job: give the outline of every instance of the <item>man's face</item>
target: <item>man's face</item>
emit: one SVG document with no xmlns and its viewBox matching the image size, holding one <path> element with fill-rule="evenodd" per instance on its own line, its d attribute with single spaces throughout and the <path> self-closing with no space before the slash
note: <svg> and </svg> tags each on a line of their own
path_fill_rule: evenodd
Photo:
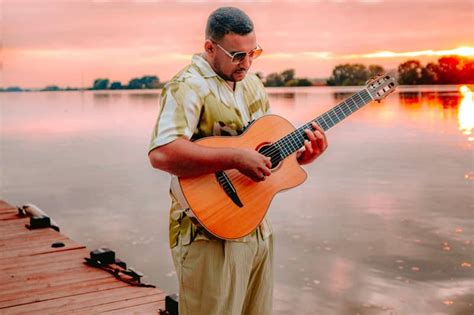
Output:
<svg viewBox="0 0 474 315">
<path fill-rule="evenodd" d="M 211 64 L 215 72 L 225 80 L 235 82 L 243 80 L 253 61 L 253 58 L 247 55 L 244 60 L 237 64 L 232 64 L 232 58 L 225 53 L 216 43 L 210 42 L 213 46 L 213 50 L 211 54 L 209 54 Z M 236 52 L 248 52 L 257 47 L 256 36 L 254 32 L 244 35 L 230 34 L 226 34 L 218 44 L 224 49 L 232 54 Z"/>
</svg>

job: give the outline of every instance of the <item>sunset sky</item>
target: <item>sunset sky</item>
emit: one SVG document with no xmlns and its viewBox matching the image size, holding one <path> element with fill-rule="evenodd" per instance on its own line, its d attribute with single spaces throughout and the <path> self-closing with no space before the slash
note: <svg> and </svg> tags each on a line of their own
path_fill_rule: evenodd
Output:
<svg viewBox="0 0 474 315">
<path fill-rule="evenodd" d="M 236 6 L 247 12 L 254 22 L 258 41 L 265 53 L 254 63 L 251 70 L 269 73 L 294 68 L 298 77 L 322 78 L 330 76 L 333 66 L 342 63 L 380 64 L 389 69 L 410 58 L 415 58 L 424 62 L 435 60 L 441 55 L 456 53 L 474 58 L 474 0 L 415 0 L 411 1 L 389 0 L 327 0 L 298 2 L 284 1 L 181 1 L 177 2 L 145 0 L 139 1 L 92 1 L 64 0 L 46 1 L 2 0 L 1 4 L 2 48 L 2 64 L 1 87 L 16 86 L 35 88 L 51 85 L 85 87 L 91 86 L 94 79 L 102 77 L 127 83 L 130 78 L 147 74 L 156 75 L 163 81 L 170 79 L 179 69 L 189 63 L 192 54 L 202 50 L 205 24 L 208 14 L 219 6 Z"/>
</svg>

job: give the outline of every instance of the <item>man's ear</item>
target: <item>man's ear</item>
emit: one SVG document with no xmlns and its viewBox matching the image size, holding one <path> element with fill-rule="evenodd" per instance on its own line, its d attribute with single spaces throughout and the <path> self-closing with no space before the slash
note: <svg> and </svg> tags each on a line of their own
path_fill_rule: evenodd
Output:
<svg viewBox="0 0 474 315">
<path fill-rule="evenodd" d="M 204 44 L 204 49 L 207 55 L 212 56 L 215 54 L 215 47 L 212 42 L 211 40 L 207 39 Z"/>
</svg>

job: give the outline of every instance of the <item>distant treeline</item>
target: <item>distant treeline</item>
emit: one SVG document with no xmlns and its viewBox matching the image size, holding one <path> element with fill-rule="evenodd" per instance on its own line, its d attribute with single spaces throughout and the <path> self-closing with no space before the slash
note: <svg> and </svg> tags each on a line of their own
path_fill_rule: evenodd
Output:
<svg viewBox="0 0 474 315">
<path fill-rule="evenodd" d="M 474 84 L 474 60 L 468 58 L 457 56 L 446 56 L 439 58 L 437 62 L 431 62 L 424 66 L 417 60 L 409 60 L 403 63 L 398 66 L 398 79 L 400 84 L 405 85 L 444 84 Z M 365 85 L 365 81 L 378 74 L 386 71 L 381 65 L 372 65 L 366 66 L 362 64 L 356 63 L 354 64 L 342 64 L 338 65 L 333 69 L 331 77 L 327 79 L 319 79 L 299 78 L 295 77 L 295 69 L 288 69 L 278 73 L 270 73 L 265 77 L 260 73 L 256 73 L 262 80 L 265 86 L 270 87 L 297 86 L 314 86 L 318 85 L 341 86 L 346 86 Z M 158 77 L 154 75 L 146 75 L 139 78 L 132 78 L 127 84 L 123 84 L 119 81 L 111 81 L 107 78 L 99 78 L 94 80 L 92 87 L 83 89 L 69 87 L 65 88 L 61 88 L 55 85 L 47 86 L 39 91 L 103 90 L 144 89 L 158 89 L 163 87 L 165 83 L 160 81 Z M 32 89 L 23 89 L 17 86 L 0 88 L 0 92 L 7 92 L 30 91 Z"/>
<path fill-rule="evenodd" d="M 140 78 L 132 78 L 128 83 L 123 85 L 120 81 L 116 81 L 110 82 L 110 80 L 106 78 L 99 78 L 94 80 L 91 90 L 105 90 L 109 89 L 111 90 L 132 89 L 155 89 L 162 88 L 163 86 L 158 77 L 153 75 L 146 75 Z"/>
<path fill-rule="evenodd" d="M 55 85 L 51 85 L 41 89 L 38 91 L 61 91 L 84 90 L 114 90 L 137 89 L 157 89 L 162 88 L 164 84 L 160 82 L 159 78 L 154 75 L 146 75 L 139 78 L 133 78 L 129 80 L 128 84 L 123 84 L 119 81 L 111 81 L 107 78 L 99 78 L 94 80 L 92 87 L 82 89 L 80 88 L 73 88 L 69 87 L 65 88 L 61 88 Z M 28 91 L 32 91 L 32 89 L 23 89 L 19 87 L 15 86 L 13 87 L 9 87 L 5 89 L 0 88 L 0 92 L 11 92 Z"/>
<path fill-rule="evenodd" d="M 257 74 L 263 82 L 265 86 L 269 87 L 290 86 L 311 86 L 314 84 L 307 78 L 295 78 L 295 69 L 289 69 L 279 73 L 271 73 L 264 77 L 261 73 L 257 73 Z"/>
<path fill-rule="evenodd" d="M 403 63 L 398 66 L 398 80 L 401 85 L 445 84 L 474 84 L 474 60 L 457 56 L 445 56 L 438 59 L 437 63 L 430 62 L 424 67 L 419 60 L 409 60 Z M 379 73 L 385 72 L 382 66 L 376 65 L 371 65 L 367 67 L 362 64 L 343 64 L 335 67 L 331 76 L 327 81 L 327 85 L 336 86 L 342 86 L 363 85 L 370 78 Z"/>
</svg>

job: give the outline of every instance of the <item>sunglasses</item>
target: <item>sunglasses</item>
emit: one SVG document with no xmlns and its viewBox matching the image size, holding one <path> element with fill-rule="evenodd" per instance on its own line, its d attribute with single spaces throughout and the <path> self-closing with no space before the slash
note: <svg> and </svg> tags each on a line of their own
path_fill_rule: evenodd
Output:
<svg viewBox="0 0 474 315">
<path fill-rule="evenodd" d="M 238 64 L 242 62 L 246 57 L 247 55 L 252 58 L 255 59 L 259 57 L 263 51 L 263 50 L 258 44 L 256 48 L 255 48 L 248 52 L 237 52 L 231 53 L 229 52 L 224 48 L 220 45 L 218 43 L 214 42 L 224 53 L 231 58 L 231 62 L 234 64 Z"/>
</svg>

